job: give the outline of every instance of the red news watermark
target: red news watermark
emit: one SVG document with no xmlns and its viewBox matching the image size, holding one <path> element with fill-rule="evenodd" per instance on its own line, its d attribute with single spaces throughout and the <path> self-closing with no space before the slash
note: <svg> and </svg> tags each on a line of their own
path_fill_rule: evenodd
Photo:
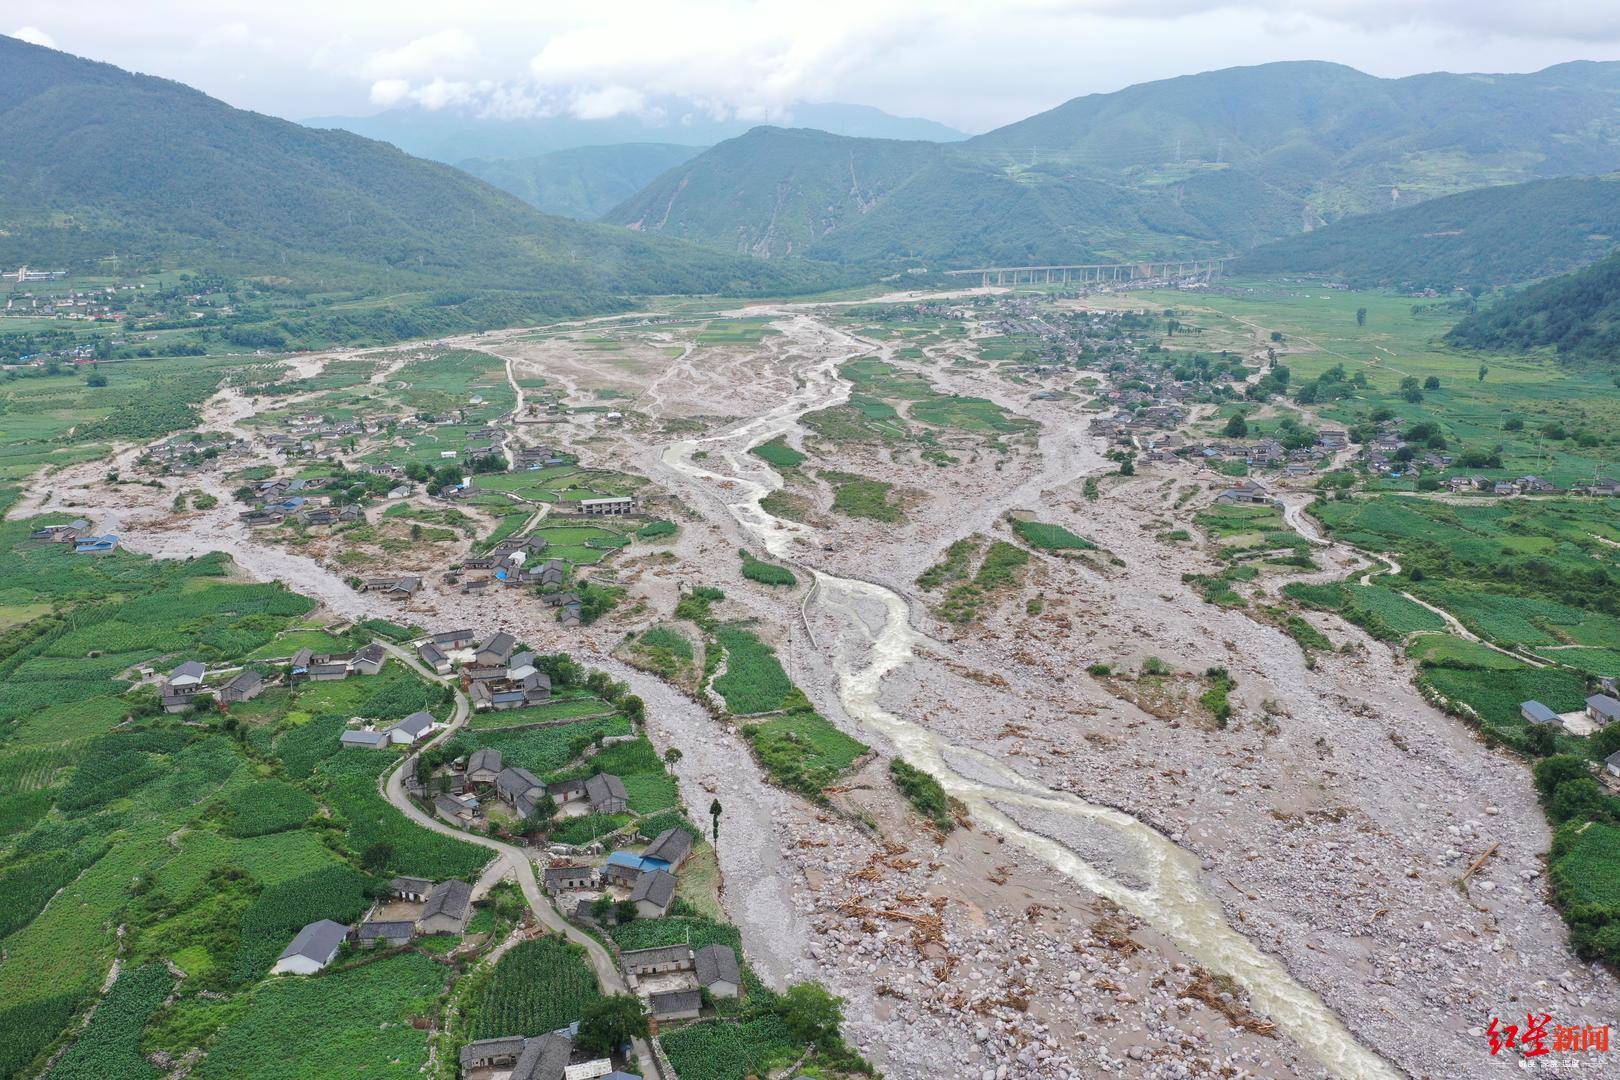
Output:
<svg viewBox="0 0 1620 1080">
<path fill-rule="evenodd" d="M 1523 1026 L 1513 1023 L 1503 1023 L 1493 1015 L 1486 1030 L 1490 1055 L 1496 1055 L 1505 1050 L 1516 1050 L 1525 1058 L 1534 1058 L 1553 1053 L 1607 1052 L 1610 1048 L 1610 1025 L 1567 1025 L 1554 1023 L 1551 1014 L 1527 1014 Z"/>
</svg>

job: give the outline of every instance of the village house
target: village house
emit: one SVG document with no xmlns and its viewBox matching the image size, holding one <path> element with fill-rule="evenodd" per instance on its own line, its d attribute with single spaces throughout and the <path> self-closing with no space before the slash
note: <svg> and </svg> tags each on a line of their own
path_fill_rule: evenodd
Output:
<svg viewBox="0 0 1620 1080">
<path fill-rule="evenodd" d="M 414 575 L 371 578 L 364 581 L 362 587 L 363 591 L 381 593 L 392 599 L 408 599 L 421 589 L 421 579 Z"/>
<path fill-rule="evenodd" d="M 1522 718 L 1533 725 L 1556 725 L 1561 724 L 1561 718 L 1547 706 L 1536 700 L 1529 700 L 1521 703 L 1520 711 Z"/>
<path fill-rule="evenodd" d="M 648 1001 L 652 1016 L 659 1021 L 694 1019 L 700 1015 L 702 1001 L 700 992 L 696 990 L 675 990 L 651 994 Z"/>
<path fill-rule="evenodd" d="M 374 642 L 365 646 L 354 654 L 350 662 L 350 667 L 355 673 L 368 676 L 378 674 L 386 663 L 386 654 L 382 645 Z"/>
<path fill-rule="evenodd" d="M 1608 775 L 1616 778 L 1620 778 L 1620 751 L 1617 751 L 1605 758 L 1605 770 Z"/>
<path fill-rule="evenodd" d="M 344 731 L 340 737 L 340 744 L 343 749 L 384 749 L 390 745 L 391 739 L 387 732 L 364 729 Z"/>
<path fill-rule="evenodd" d="M 500 750 L 492 748 L 481 748 L 472 752 L 467 765 L 465 776 L 467 781 L 476 784 L 493 784 L 502 770 L 502 754 Z"/>
<path fill-rule="evenodd" d="M 446 933 L 460 933 L 464 931 L 471 914 L 471 886 L 461 880 L 451 879 L 437 884 L 428 895 L 422 912 L 416 922 L 417 931 L 423 934 Z"/>
<path fill-rule="evenodd" d="M 736 998 L 741 990 L 740 968 L 734 951 L 729 945 L 711 944 L 696 950 L 694 957 L 694 969 L 699 985 L 710 992 L 715 998 Z"/>
<path fill-rule="evenodd" d="M 304 926 L 280 955 L 271 969 L 271 974 L 287 974 L 310 975 L 317 973 L 331 962 L 348 936 L 349 928 L 341 923 L 323 919 Z"/>
<path fill-rule="evenodd" d="M 1589 718 L 1600 727 L 1606 726 L 1610 723 L 1620 719 L 1620 700 L 1605 694 L 1597 694 L 1587 698 L 1585 702 L 1585 710 Z"/>
<path fill-rule="evenodd" d="M 52 525 L 30 532 L 30 540 L 53 543 L 72 543 L 91 528 L 90 522 L 81 518 L 64 525 Z"/>
<path fill-rule="evenodd" d="M 694 843 L 691 834 L 684 829 L 673 827 L 659 834 L 645 850 L 642 854 L 643 865 L 653 863 L 655 867 L 673 872 L 679 868 L 690 854 Z"/>
<path fill-rule="evenodd" d="M 1222 491 L 1217 497 L 1216 501 L 1230 504 L 1247 505 L 1275 505 L 1276 501 L 1267 489 L 1253 481 L 1245 481 L 1235 486 Z"/>
<path fill-rule="evenodd" d="M 389 886 L 390 893 L 394 898 L 416 902 L 424 902 L 435 883 L 430 879 L 408 876 L 399 876 L 392 879 Z"/>
<path fill-rule="evenodd" d="M 594 888 L 598 880 L 595 868 L 588 866 L 562 865 L 549 867 L 544 872 L 544 885 L 549 894 L 558 896 L 561 892 Z"/>
<path fill-rule="evenodd" d="M 503 667 L 507 664 L 516 648 L 517 641 L 511 634 L 501 631 L 491 636 L 484 644 L 479 647 L 475 655 L 475 662 L 482 666 L 498 666 Z"/>
<path fill-rule="evenodd" d="M 470 802 L 449 794 L 440 794 L 434 797 L 434 814 L 454 826 L 464 827 L 472 823 L 477 815 L 476 800 Z"/>
<path fill-rule="evenodd" d="M 578 500 L 576 505 L 578 514 L 589 516 L 613 516 L 631 514 L 636 510 L 636 498 L 629 496 L 618 496 Z"/>
<path fill-rule="evenodd" d="M 197 661 L 189 661 L 179 665 L 170 671 L 168 681 L 171 687 L 181 688 L 188 687 L 195 688 L 201 685 L 206 673 L 205 665 Z"/>
<path fill-rule="evenodd" d="M 639 918 L 660 918 L 667 914 L 675 899 L 677 880 L 674 875 L 662 870 L 653 870 L 642 873 L 631 890 L 629 901 L 635 904 Z"/>
<path fill-rule="evenodd" d="M 247 667 L 220 689 L 218 697 L 220 701 L 230 704 L 246 702 L 258 696 L 268 686 L 260 672 Z"/>
<path fill-rule="evenodd" d="M 361 923 L 356 932 L 356 940 L 360 946 L 368 948 L 381 944 L 387 947 L 397 947 L 408 945 L 415 935 L 414 924 L 406 919 L 397 921 L 368 921 Z"/>
<path fill-rule="evenodd" d="M 439 724 L 431 714 L 424 711 L 418 711 L 399 721 L 388 730 L 389 737 L 395 745 L 411 745 L 437 728 Z"/>
<path fill-rule="evenodd" d="M 691 970 L 693 965 L 692 949 L 687 945 L 673 945 L 622 951 L 620 955 L 621 965 L 627 974 L 637 978 L 653 975 Z"/>
<path fill-rule="evenodd" d="M 464 628 L 434 634 L 430 637 L 429 641 L 436 646 L 447 651 L 461 649 L 472 645 L 476 639 L 474 630 Z"/>
<path fill-rule="evenodd" d="M 424 665 L 437 674 L 441 675 L 448 674 L 451 670 L 451 662 L 445 652 L 432 642 L 425 642 L 417 648 L 418 657 Z"/>
</svg>

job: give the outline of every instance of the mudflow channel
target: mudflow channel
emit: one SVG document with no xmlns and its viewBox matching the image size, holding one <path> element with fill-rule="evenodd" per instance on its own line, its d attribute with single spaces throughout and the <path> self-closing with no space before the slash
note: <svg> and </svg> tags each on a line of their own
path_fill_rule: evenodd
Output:
<svg viewBox="0 0 1620 1080">
<path fill-rule="evenodd" d="M 843 707 L 864 728 L 885 738 L 905 759 L 934 776 L 980 826 L 992 829 L 1087 890 L 1106 897 L 1154 926 L 1210 971 L 1230 976 L 1249 993 L 1253 1005 L 1335 1075 L 1353 1078 L 1398 1078 L 1402 1073 L 1359 1042 L 1319 997 L 1295 981 L 1283 966 L 1229 926 L 1218 901 L 1201 885 L 1199 860 L 1154 829 L 1125 813 L 1041 786 L 980 751 L 947 742 L 934 733 L 885 709 L 879 702 L 882 680 L 912 660 L 914 646 L 929 639 L 912 628 L 907 600 L 884 586 L 807 568 L 815 580 L 806 602 L 847 624 L 849 635 L 831 658 Z M 846 401 L 850 387 L 835 374 L 842 361 L 883 348 L 820 324 L 812 334 L 802 315 L 795 329 L 806 337 L 821 336 L 830 353 L 807 369 L 800 389 L 775 409 L 699 438 L 670 443 L 661 454 L 661 465 L 714 496 L 717 485 L 725 488 L 723 502 L 740 527 L 777 558 L 805 565 L 791 542 L 815 535 L 811 527 L 774 517 L 761 509 L 760 500 L 781 485 L 781 479 L 747 450 L 793 429 L 804 413 Z M 1125 853 L 1132 872 L 1130 885 L 1109 876 L 1050 833 L 1094 837 L 1095 846 Z M 1042 833 L 1020 826 L 1014 817 L 1041 824 Z M 692 459 L 697 451 L 708 452 L 700 465 Z"/>
</svg>

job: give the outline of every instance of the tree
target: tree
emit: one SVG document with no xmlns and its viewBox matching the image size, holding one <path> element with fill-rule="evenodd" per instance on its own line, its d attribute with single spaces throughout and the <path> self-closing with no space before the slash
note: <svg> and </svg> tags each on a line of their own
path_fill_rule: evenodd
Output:
<svg viewBox="0 0 1620 1080">
<path fill-rule="evenodd" d="M 535 836 L 545 833 L 549 829 L 551 822 L 557 811 L 555 800 L 549 795 L 545 795 L 535 803 L 530 813 L 525 819 L 522 826 L 522 834 L 526 836 Z"/>
<path fill-rule="evenodd" d="M 1479 366 L 1477 374 L 1477 381 L 1483 382 L 1489 372 L 1489 368 L 1486 364 L 1482 363 Z"/>
<path fill-rule="evenodd" d="M 716 798 L 711 803 L 709 810 L 712 820 L 712 829 L 714 841 L 717 842 L 720 817 L 723 811 L 720 801 Z"/>
<path fill-rule="evenodd" d="M 639 913 L 637 905 L 634 901 L 626 899 L 617 902 L 613 907 L 615 922 L 622 924 L 631 922 L 636 919 Z"/>
<path fill-rule="evenodd" d="M 600 923 L 606 923 L 612 913 L 615 901 L 609 894 L 602 894 L 592 901 L 590 909 L 593 918 Z"/>
<path fill-rule="evenodd" d="M 1609 798 L 1602 787 L 1589 775 L 1565 781 L 1559 786 L 1548 804 L 1548 815 L 1556 822 L 1603 819 L 1608 816 Z"/>
<path fill-rule="evenodd" d="M 1440 389 L 1440 379 L 1434 375 L 1430 375 L 1423 381 L 1423 389 L 1433 391 Z"/>
<path fill-rule="evenodd" d="M 663 759 L 667 765 L 673 766 L 681 760 L 683 753 L 678 747 L 670 747 L 664 752 Z M 1620 727 L 1617 727 L 1616 731 L 1620 731 Z"/>
<path fill-rule="evenodd" d="M 86 378 L 86 385 L 90 387 L 104 387 L 108 385 L 108 381 L 106 376 L 98 371 L 94 371 Z"/>
<path fill-rule="evenodd" d="M 643 699 L 636 695 L 626 693 L 619 702 L 619 709 L 623 714 L 634 726 L 643 722 L 645 718 L 645 705 Z"/>
<path fill-rule="evenodd" d="M 791 1032 L 805 1043 L 822 1043 L 837 1038 L 842 1018 L 843 999 L 832 994 L 818 983 L 806 982 L 792 985 L 782 996 L 778 1005 L 779 1014 Z"/>
<path fill-rule="evenodd" d="M 381 873 L 387 866 L 392 857 L 394 850 L 392 843 L 384 841 L 378 841 L 368 846 L 361 855 L 362 868 L 371 873 Z"/>
<path fill-rule="evenodd" d="M 1242 438 L 1248 434 L 1248 427 L 1245 416 L 1240 412 L 1230 417 L 1224 428 L 1224 434 L 1231 438 Z"/>
<path fill-rule="evenodd" d="M 1119 475 L 1126 476 L 1131 476 L 1135 475 L 1134 459 L 1133 455 L 1126 455 L 1123 459 L 1120 466 Z"/>
<path fill-rule="evenodd" d="M 1559 786 L 1567 781 L 1582 777 L 1589 777 L 1589 772 L 1586 760 L 1574 755 L 1562 754 L 1546 758 L 1536 763 L 1533 769 L 1534 780 L 1538 790 L 1544 798 L 1550 798 Z"/>
<path fill-rule="evenodd" d="M 640 998 L 630 994 L 615 994 L 598 999 L 584 1008 L 576 1045 L 586 1053 L 607 1055 L 632 1039 L 644 1038 L 648 1032 L 648 1023 Z"/>
<path fill-rule="evenodd" d="M 1366 307 L 1359 307 L 1355 314 L 1356 323 L 1358 327 L 1365 327 L 1368 310 Z"/>
</svg>

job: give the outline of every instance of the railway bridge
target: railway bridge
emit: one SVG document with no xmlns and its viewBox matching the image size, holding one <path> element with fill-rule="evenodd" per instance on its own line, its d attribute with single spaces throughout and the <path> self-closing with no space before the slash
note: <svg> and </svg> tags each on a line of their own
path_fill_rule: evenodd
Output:
<svg viewBox="0 0 1620 1080">
<path fill-rule="evenodd" d="M 945 271 L 950 276 L 981 276 L 981 285 L 1056 284 L 1104 284 L 1153 280 L 1207 281 L 1223 269 L 1226 258 L 1207 258 L 1202 259 L 1103 264 L 1085 264 L 990 267 Z"/>
</svg>

